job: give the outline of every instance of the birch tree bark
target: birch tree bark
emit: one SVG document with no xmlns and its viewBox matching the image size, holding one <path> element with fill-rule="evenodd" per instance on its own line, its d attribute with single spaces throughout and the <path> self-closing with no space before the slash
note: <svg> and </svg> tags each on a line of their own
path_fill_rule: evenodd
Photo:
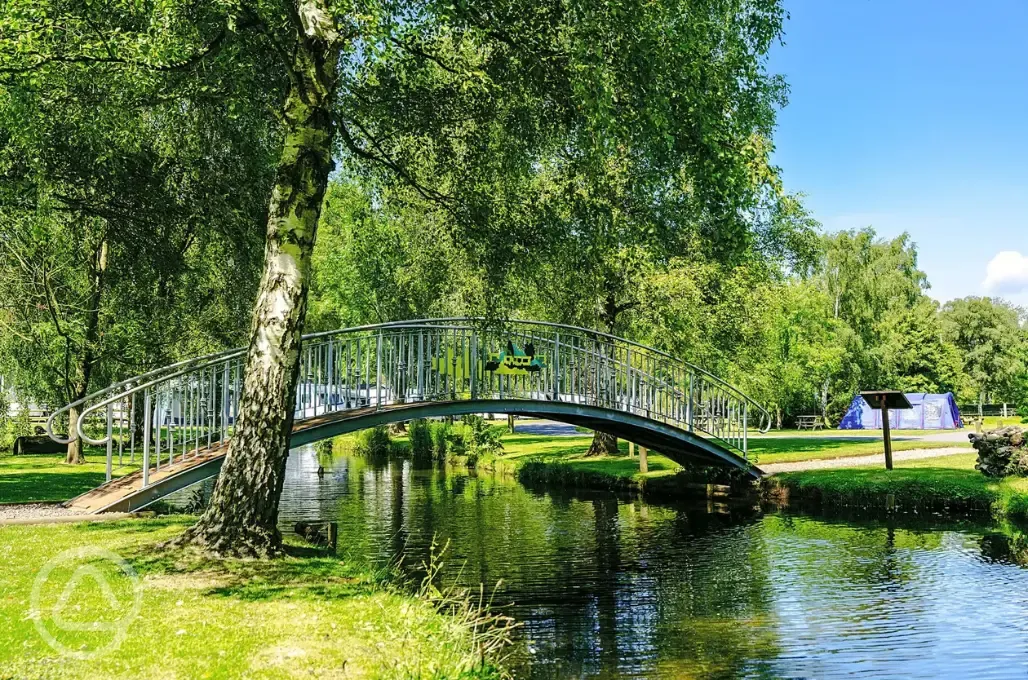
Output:
<svg viewBox="0 0 1028 680">
<path fill-rule="evenodd" d="M 316 229 L 332 163 L 331 154 L 335 129 L 331 110 L 337 78 L 340 45 L 339 34 L 323 0 L 305 0 L 296 7 L 297 38 L 290 72 L 291 84 L 283 107 L 286 135 L 269 208 L 264 266 L 252 320 L 240 411 L 227 456 L 207 511 L 180 540 L 219 554 L 256 557 L 272 556 L 281 549 L 281 535 L 276 526 L 293 418 L 301 340 Z"/>
</svg>

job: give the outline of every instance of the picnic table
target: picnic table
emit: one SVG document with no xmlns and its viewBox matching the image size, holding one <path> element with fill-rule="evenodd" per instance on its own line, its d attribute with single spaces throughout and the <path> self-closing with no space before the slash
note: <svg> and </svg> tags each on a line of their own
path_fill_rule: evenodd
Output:
<svg viewBox="0 0 1028 680">
<path fill-rule="evenodd" d="M 801 415 L 797 417 L 797 429 L 807 429 L 816 430 L 825 427 L 824 421 L 821 415 Z"/>
</svg>

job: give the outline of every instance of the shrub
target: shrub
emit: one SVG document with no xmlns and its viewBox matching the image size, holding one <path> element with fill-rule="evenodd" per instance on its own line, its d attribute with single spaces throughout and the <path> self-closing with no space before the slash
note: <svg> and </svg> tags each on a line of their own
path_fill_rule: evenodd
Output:
<svg viewBox="0 0 1028 680">
<path fill-rule="evenodd" d="M 20 409 L 14 416 L 10 416 L 8 403 L 0 396 L 0 451 L 12 451 L 15 441 L 18 437 L 32 434 L 31 419 L 27 408 Z"/>
<path fill-rule="evenodd" d="M 451 441 L 453 434 L 451 425 L 445 421 L 436 421 L 429 425 L 432 448 L 432 452 L 436 459 L 444 462 L 450 450 Z"/>
<path fill-rule="evenodd" d="M 411 455 L 413 460 L 419 462 L 428 462 L 432 460 L 434 447 L 433 442 L 433 438 L 430 425 L 428 421 L 424 419 L 417 419 L 409 423 L 408 432 Z"/>
<path fill-rule="evenodd" d="M 358 455 L 370 457 L 379 457 L 388 455 L 391 451 L 392 447 L 392 443 L 387 426 L 382 425 L 360 431 L 357 435 L 354 450 Z"/>
<path fill-rule="evenodd" d="M 504 448 L 501 441 L 502 433 L 501 429 L 489 425 L 481 416 L 473 415 L 462 416 L 461 422 L 462 426 L 460 430 L 464 452 L 468 466 L 474 466 L 481 457 L 497 455 Z"/>
</svg>

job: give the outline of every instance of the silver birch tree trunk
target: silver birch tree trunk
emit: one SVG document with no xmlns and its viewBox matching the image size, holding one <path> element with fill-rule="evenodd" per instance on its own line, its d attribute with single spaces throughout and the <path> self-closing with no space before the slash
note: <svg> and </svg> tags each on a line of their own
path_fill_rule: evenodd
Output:
<svg viewBox="0 0 1028 680">
<path fill-rule="evenodd" d="M 301 0 L 296 9 L 302 33 L 298 30 L 291 69 L 291 85 L 283 107 L 286 134 L 269 208 L 264 266 L 256 303 L 253 311 L 240 412 L 225 461 L 207 510 L 193 527 L 178 540 L 218 554 L 257 557 L 270 556 L 280 551 L 282 537 L 276 526 L 294 415 L 295 394 L 313 251 L 320 212 L 332 165 L 331 154 L 335 129 L 331 115 L 340 53 L 339 35 L 324 0 Z"/>
</svg>

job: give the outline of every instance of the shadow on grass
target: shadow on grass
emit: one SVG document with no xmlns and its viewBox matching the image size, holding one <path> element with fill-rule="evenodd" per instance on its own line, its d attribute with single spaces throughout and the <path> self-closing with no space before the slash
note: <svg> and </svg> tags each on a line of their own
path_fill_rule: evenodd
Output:
<svg viewBox="0 0 1028 680">
<path fill-rule="evenodd" d="M 862 448 L 879 443 L 878 439 L 834 439 L 810 437 L 777 437 L 773 438 L 754 438 L 749 440 L 748 448 L 751 453 L 763 454 L 784 453 L 810 453 L 829 452 L 842 449 L 858 447 Z"/>
<path fill-rule="evenodd" d="M 77 470 L 72 466 L 68 466 L 68 471 L 38 472 L 22 472 L 0 475 L 0 503 L 24 503 L 50 501 L 64 501 L 79 495 L 105 482 L 105 474 L 101 472 L 82 470 Z"/>
<path fill-rule="evenodd" d="M 251 601 L 283 599 L 342 599 L 381 592 L 383 585 L 394 581 L 389 569 L 375 569 L 367 566 L 360 560 L 337 555 L 329 549 L 297 544 L 289 537 L 282 556 L 273 559 L 255 560 L 210 557 L 195 549 L 164 546 L 166 542 L 188 527 L 196 519 L 180 517 L 76 524 L 76 530 L 100 544 L 105 543 L 104 534 L 118 535 L 135 534 L 141 539 L 129 546 L 118 548 L 118 552 L 143 577 L 165 577 L 195 580 L 202 594 Z"/>
<path fill-rule="evenodd" d="M 504 434 L 503 441 L 506 445 L 523 447 L 529 447 L 542 444 L 561 446 L 569 446 L 569 440 L 573 440 L 577 438 L 585 438 L 585 435 L 579 436 L 533 435 L 514 433 L 516 434 Z"/>
<path fill-rule="evenodd" d="M 604 473 L 616 476 L 631 477 L 639 472 L 639 458 L 617 457 L 603 457 L 593 458 L 581 457 L 569 462 L 577 468 L 585 470 Z M 648 468 L 650 472 L 672 470 L 679 467 L 669 460 L 651 455 L 648 461 Z"/>
</svg>

